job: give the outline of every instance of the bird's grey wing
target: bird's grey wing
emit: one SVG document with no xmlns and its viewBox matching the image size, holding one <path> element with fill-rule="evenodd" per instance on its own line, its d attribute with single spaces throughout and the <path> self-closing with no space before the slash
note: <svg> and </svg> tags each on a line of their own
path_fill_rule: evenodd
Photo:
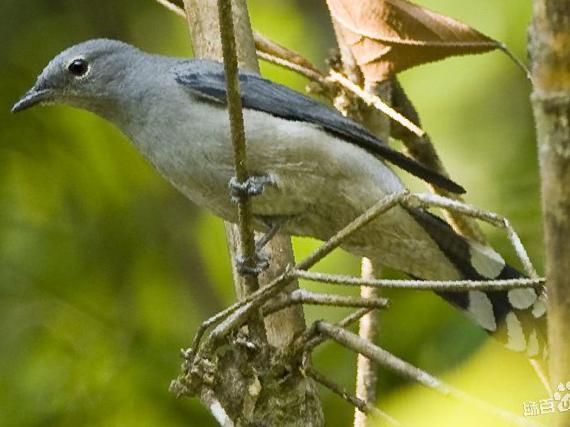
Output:
<svg viewBox="0 0 570 427">
<path fill-rule="evenodd" d="M 265 112 L 284 119 L 311 123 L 318 126 L 340 138 L 355 144 L 368 151 L 377 155 L 414 175 L 428 182 L 455 193 L 464 193 L 465 189 L 448 178 L 428 168 L 399 152 L 391 148 L 385 143 L 377 138 L 360 125 L 345 117 L 335 110 L 298 92 L 260 77 L 252 73 L 240 72 L 239 78 L 243 107 L 249 109 Z M 177 82 L 190 89 L 197 95 L 214 102 L 226 103 L 226 97 L 225 75 L 222 64 L 211 61 L 191 61 L 182 61 L 175 70 L 175 74 Z"/>
</svg>

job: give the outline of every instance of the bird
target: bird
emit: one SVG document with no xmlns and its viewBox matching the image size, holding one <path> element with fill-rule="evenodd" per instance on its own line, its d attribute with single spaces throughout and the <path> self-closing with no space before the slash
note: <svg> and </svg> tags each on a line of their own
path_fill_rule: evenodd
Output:
<svg viewBox="0 0 570 427">
<path fill-rule="evenodd" d="M 247 188 L 236 186 L 223 64 L 216 61 L 168 57 L 147 53 L 126 43 L 108 39 L 94 39 L 72 46 L 59 54 L 43 69 L 32 88 L 11 108 L 14 113 L 39 105 L 64 104 L 91 112 L 112 123 L 127 136 L 142 155 L 161 175 L 190 200 L 227 221 L 237 222 L 237 207 L 228 190 L 229 185 L 235 198 L 243 190 L 256 197 L 251 198 L 254 227 L 263 232 L 276 227 L 290 235 L 312 237 L 324 241 L 384 197 L 406 190 L 405 186 L 391 167 L 399 168 L 429 183 L 455 193 L 464 193 L 463 187 L 392 148 L 363 127 L 332 108 L 297 91 L 242 70 L 239 74 L 250 178 Z M 460 236 L 442 219 L 423 209 L 396 205 L 349 238 L 340 247 L 357 256 L 371 258 L 421 280 L 491 280 L 524 277 L 490 247 Z M 442 297 L 468 314 L 481 327 L 501 340 L 510 349 L 535 358 L 545 357 L 546 296 L 543 292 L 529 287 L 507 291 L 438 292 Z"/>
</svg>

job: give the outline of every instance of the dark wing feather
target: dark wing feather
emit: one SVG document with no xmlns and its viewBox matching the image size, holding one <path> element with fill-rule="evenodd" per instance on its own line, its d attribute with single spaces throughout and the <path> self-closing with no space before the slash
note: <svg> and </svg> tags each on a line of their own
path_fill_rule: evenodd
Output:
<svg viewBox="0 0 570 427">
<path fill-rule="evenodd" d="M 391 148 L 385 143 L 377 138 L 357 123 L 343 116 L 335 110 L 298 92 L 250 73 L 240 72 L 239 77 L 243 108 L 265 112 L 287 120 L 308 122 L 319 126 L 330 133 L 344 140 L 351 142 L 372 153 L 377 155 L 416 176 L 428 182 L 455 193 L 465 193 L 464 188 L 449 179 Z M 225 76 L 222 64 L 211 61 L 183 61 L 175 71 L 176 81 L 192 90 L 195 94 L 215 102 L 226 103 L 226 95 Z"/>
</svg>

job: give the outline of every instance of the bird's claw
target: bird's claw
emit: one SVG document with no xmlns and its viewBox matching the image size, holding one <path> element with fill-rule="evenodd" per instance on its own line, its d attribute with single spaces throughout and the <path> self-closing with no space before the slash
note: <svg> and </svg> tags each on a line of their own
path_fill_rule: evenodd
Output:
<svg viewBox="0 0 570 427">
<path fill-rule="evenodd" d="M 234 203 L 238 203 L 243 197 L 252 197 L 261 195 L 264 191 L 265 185 L 272 182 L 271 178 L 267 176 L 250 176 L 246 181 L 239 182 L 236 177 L 232 177 L 229 182 L 230 194 L 231 198 Z"/>
<path fill-rule="evenodd" d="M 256 254 L 254 262 L 252 262 L 245 257 L 241 256 L 236 256 L 236 266 L 238 273 L 242 276 L 257 276 L 268 269 L 269 265 L 270 265 L 268 256 L 262 253 L 256 251 Z"/>
</svg>

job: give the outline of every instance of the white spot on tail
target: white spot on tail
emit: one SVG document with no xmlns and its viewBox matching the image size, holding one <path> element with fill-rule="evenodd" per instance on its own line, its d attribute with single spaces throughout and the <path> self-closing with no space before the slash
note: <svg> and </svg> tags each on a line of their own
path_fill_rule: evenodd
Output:
<svg viewBox="0 0 570 427">
<path fill-rule="evenodd" d="M 482 276 L 486 278 L 493 279 L 499 276 L 505 267 L 505 261 L 498 253 L 488 246 L 482 245 L 476 242 L 470 241 L 470 250 L 471 264 L 476 271 Z"/>
<path fill-rule="evenodd" d="M 543 316 L 546 312 L 547 308 L 545 299 L 544 295 L 541 295 L 537 300 L 534 305 L 532 311 L 532 313 L 535 318 L 539 318 Z"/>
<path fill-rule="evenodd" d="M 533 304 L 537 301 L 537 295 L 534 289 L 528 288 L 523 289 L 514 289 L 508 292 L 508 298 L 510 303 L 514 308 L 522 310 L 529 308 Z"/>
<path fill-rule="evenodd" d="M 520 352 L 526 350 L 526 339 L 523 330 L 522 325 L 518 318 L 514 312 L 509 312 L 506 317 L 506 324 L 508 337 L 508 341 L 506 347 L 511 350 Z"/>
<path fill-rule="evenodd" d="M 486 294 L 480 291 L 469 291 L 469 303 L 468 310 L 481 327 L 489 331 L 496 331 L 497 326 L 493 310 L 492 302 Z"/>
<path fill-rule="evenodd" d="M 536 330 L 533 330 L 530 336 L 529 336 L 527 348 L 527 354 L 530 358 L 531 357 L 538 355 L 539 351 L 539 346 L 537 334 Z"/>
</svg>

